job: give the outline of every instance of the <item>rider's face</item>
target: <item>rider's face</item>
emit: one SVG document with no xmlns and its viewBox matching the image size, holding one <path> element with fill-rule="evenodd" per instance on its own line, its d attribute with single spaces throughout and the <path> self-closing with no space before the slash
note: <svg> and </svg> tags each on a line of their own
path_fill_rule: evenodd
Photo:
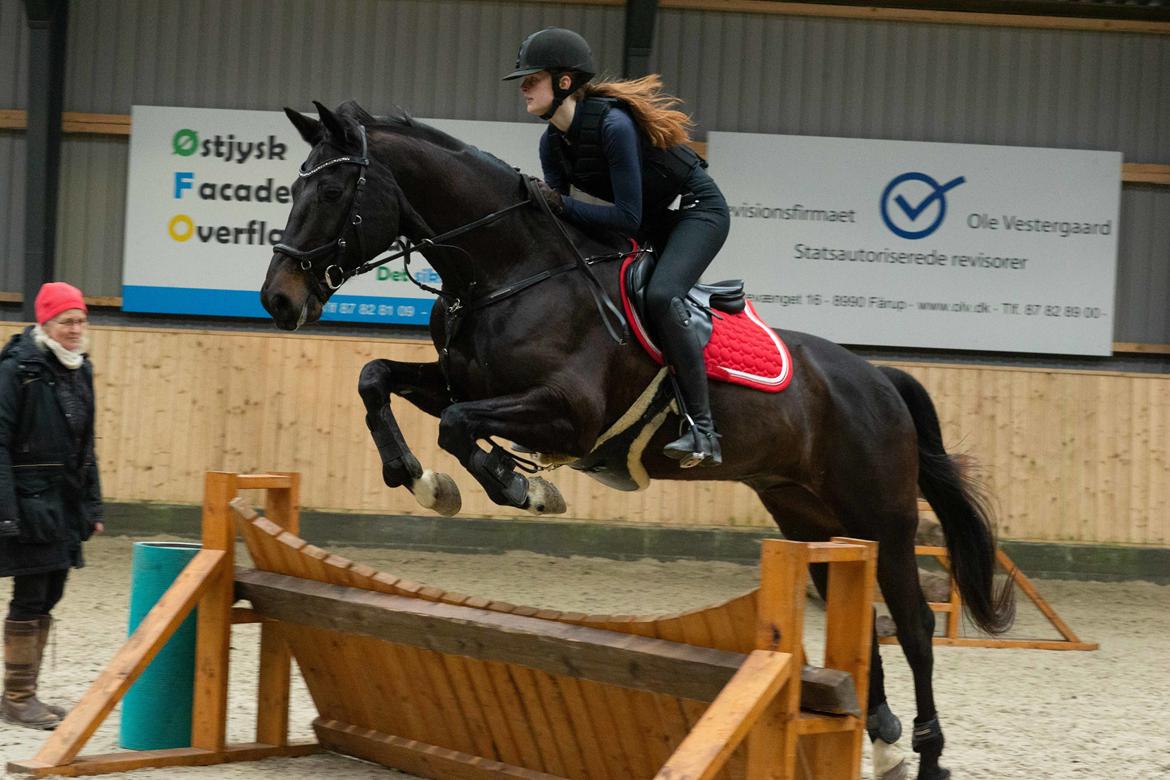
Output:
<svg viewBox="0 0 1170 780">
<path fill-rule="evenodd" d="M 546 71 L 541 71 L 525 77 L 520 83 L 520 90 L 525 102 L 526 112 L 539 117 L 548 111 L 553 101 L 553 95 L 550 72 Z"/>
</svg>

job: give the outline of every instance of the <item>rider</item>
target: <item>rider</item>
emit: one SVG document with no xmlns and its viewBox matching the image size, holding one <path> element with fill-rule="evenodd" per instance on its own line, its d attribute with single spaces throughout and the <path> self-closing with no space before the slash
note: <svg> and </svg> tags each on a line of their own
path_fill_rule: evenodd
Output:
<svg viewBox="0 0 1170 780">
<path fill-rule="evenodd" d="M 710 409 L 707 379 L 700 336 L 690 320 L 683 300 L 724 243 L 731 223 L 725 198 L 706 171 L 707 163 L 686 145 L 693 122 L 675 107 L 682 101 L 662 92 L 658 74 L 634 80 L 605 80 L 590 84 L 595 73 L 590 46 L 579 34 L 566 29 L 548 28 L 529 35 L 520 46 L 514 70 L 503 80 L 520 79 L 527 112 L 550 122 L 540 142 L 540 155 L 546 187 L 541 190 L 553 211 L 582 227 L 609 229 L 647 241 L 658 249 L 659 258 L 645 295 L 648 312 L 679 392 L 686 431 L 663 449 L 665 455 L 680 462 L 681 467 L 720 465 L 721 451 Z M 593 204 L 569 196 L 571 185 L 612 205 Z"/>
</svg>

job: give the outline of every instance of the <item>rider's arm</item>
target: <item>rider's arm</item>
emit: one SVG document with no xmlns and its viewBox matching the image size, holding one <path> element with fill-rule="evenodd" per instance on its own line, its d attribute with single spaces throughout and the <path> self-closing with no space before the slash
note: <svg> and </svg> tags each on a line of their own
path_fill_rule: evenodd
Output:
<svg viewBox="0 0 1170 780">
<path fill-rule="evenodd" d="M 563 198 L 566 218 L 580 225 L 601 227 L 632 235 L 638 231 L 642 218 L 642 181 L 639 140 L 633 119 L 623 110 L 613 109 L 606 114 L 602 127 L 602 143 L 614 194 L 614 205 L 593 204 L 568 197 Z"/>
</svg>

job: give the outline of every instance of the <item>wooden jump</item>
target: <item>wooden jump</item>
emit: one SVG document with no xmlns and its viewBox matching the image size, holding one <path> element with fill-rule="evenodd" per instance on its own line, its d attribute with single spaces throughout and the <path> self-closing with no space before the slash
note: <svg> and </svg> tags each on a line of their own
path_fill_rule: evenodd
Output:
<svg viewBox="0 0 1170 780">
<path fill-rule="evenodd" d="M 1061 634 L 1062 639 L 1012 638 L 983 636 L 960 636 L 959 631 L 962 620 L 962 599 L 953 577 L 949 578 L 949 600 L 928 603 L 934 613 L 943 616 L 945 627 L 942 635 L 933 637 L 935 646 L 1093 651 L 1099 648 L 1099 643 L 1082 641 L 1039 592 L 1035 585 L 1016 565 L 1002 549 L 997 548 L 996 553 L 998 566 L 1041 613 L 1052 627 Z M 949 575 L 950 569 L 949 555 L 946 546 L 917 545 L 916 556 L 934 558 Z M 927 503 L 919 500 L 919 514 L 933 512 Z M 879 639 L 882 644 L 897 644 L 897 637 L 890 636 Z"/>
<path fill-rule="evenodd" d="M 297 474 L 246 475 L 214 472 L 206 475 L 202 549 L 33 759 L 8 763 L 8 771 L 39 776 L 96 774 L 148 767 L 202 765 L 328 750 L 345 753 L 424 777 L 457 780 L 630 780 L 637 777 L 661 780 L 856 780 L 860 773 L 871 636 L 876 544 L 851 539 L 811 545 L 771 539 L 762 544 L 760 589 L 708 608 L 658 618 L 570 613 L 515 606 L 407 582 L 308 545 L 298 534 L 299 479 Z M 192 608 L 199 605 L 192 748 L 79 756 L 86 741 Z M 230 631 L 234 622 L 261 623 L 256 741 L 241 745 L 225 743 Z M 804 666 L 803 617 L 808 563 L 829 563 L 830 577 L 823 670 Z M 318 710 L 315 743 L 292 744 L 288 738 L 290 660 L 295 659 Z M 232 554 L 238 529 L 257 568 L 236 571 Z M 263 518 L 236 497 L 243 489 L 266 489 Z M 804 704 L 853 714 L 801 711 Z M 242 598 L 250 608 L 231 606 Z"/>
</svg>

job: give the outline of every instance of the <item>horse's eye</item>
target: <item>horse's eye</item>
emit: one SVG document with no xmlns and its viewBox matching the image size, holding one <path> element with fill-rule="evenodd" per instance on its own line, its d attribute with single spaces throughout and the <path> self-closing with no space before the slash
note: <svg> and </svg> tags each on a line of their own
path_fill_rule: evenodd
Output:
<svg viewBox="0 0 1170 780">
<path fill-rule="evenodd" d="M 328 202 L 332 202 L 336 201 L 341 197 L 342 191 L 341 187 L 334 185 L 329 185 L 322 188 L 321 193 L 324 200 Z"/>
</svg>

